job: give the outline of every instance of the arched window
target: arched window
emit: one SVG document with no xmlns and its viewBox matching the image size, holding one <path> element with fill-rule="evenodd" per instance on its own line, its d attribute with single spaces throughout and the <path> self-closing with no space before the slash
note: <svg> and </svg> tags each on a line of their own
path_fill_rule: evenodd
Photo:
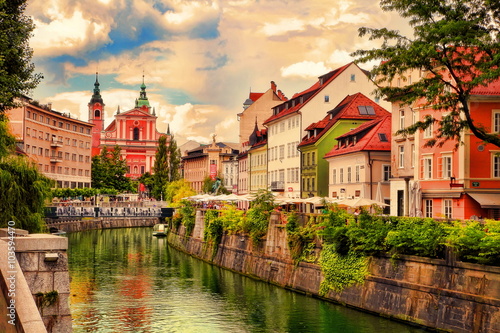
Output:
<svg viewBox="0 0 500 333">
<path fill-rule="evenodd" d="M 139 140 L 139 128 L 137 127 L 136 126 L 133 130 L 133 140 Z"/>
<path fill-rule="evenodd" d="M 100 118 L 100 111 L 99 110 L 95 110 L 94 113 L 94 118 Z"/>
<path fill-rule="evenodd" d="M 137 166 L 134 166 L 133 170 L 135 171 L 132 173 L 137 174 L 138 172 L 138 170 Z"/>
</svg>

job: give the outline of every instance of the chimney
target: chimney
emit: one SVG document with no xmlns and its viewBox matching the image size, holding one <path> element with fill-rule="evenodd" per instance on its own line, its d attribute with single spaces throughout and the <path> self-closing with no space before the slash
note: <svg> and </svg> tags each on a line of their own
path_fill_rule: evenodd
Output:
<svg viewBox="0 0 500 333">
<path fill-rule="evenodd" d="M 52 103 L 50 102 L 47 103 L 47 107 L 51 112 L 52 108 Z"/>
<path fill-rule="evenodd" d="M 271 81 L 271 89 L 275 92 L 276 92 L 277 86 L 274 81 Z"/>
</svg>

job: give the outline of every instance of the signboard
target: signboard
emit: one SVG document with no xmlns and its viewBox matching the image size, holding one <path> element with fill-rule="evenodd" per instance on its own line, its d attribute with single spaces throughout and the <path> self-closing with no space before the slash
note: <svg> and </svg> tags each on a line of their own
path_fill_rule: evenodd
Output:
<svg viewBox="0 0 500 333">
<path fill-rule="evenodd" d="M 210 164 L 210 176 L 211 180 L 215 180 L 217 175 L 217 164 Z"/>
<path fill-rule="evenodd" d="M 480 186 L 480 182 L 472 182 L 472 186 L 475 187 L 479 187 Z"/>
<path fill-rule="evenodd" d="M 288 187 L 288 191 L 291 192 L 293 192 L 293 187 Z"/>
</svg>

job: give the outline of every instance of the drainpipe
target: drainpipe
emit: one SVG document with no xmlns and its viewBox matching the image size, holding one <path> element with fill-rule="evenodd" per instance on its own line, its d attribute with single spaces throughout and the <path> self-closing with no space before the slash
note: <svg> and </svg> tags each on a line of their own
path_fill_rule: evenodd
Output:
<svg viewBox="0 0 500 333">
<path fill-rule="evenodd" d="M 373 161 L 371 159 L 371 155 L 369 150 L 368 152 L 368 156 L 369 174 L 369 182 L 370 196 L 370 200 L 372 200 L 372 190 L 373 186 L 372 177 L 372 167 Z"/>
</svg>

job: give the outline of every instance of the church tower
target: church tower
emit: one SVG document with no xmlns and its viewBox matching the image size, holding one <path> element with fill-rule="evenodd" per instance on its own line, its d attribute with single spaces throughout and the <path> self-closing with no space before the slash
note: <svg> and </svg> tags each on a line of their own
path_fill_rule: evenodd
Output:
<svg viewBox="0 0 500 333">
<path fill-rule="evenodd" d="M 96 80 L 94 86 L 93 94 L 90 101 L 88 105 L 89 115 L 89 122 L 95 125 L 92 130 L 92 156 L 99 154 L 100 150 L 99 148 L 101 132 L 104 130 L 104 105 L 103 100 L 100 91 L 98 78 L 98 74 L 96 71 Z"/>
</svg>

